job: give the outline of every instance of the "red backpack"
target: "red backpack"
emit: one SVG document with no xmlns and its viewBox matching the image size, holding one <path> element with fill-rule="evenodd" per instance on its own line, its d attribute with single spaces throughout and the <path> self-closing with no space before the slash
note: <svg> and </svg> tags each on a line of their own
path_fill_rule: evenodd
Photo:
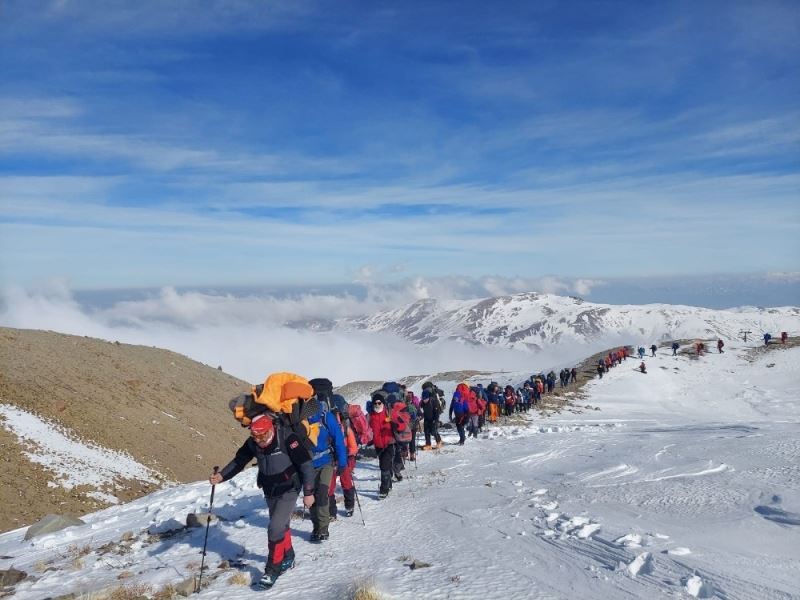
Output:
<svg viewBox="0 0 800 600">
<path fill-rule="evenodd" d="M 403 443 L 410 442 L 412 438 L 411 419 L 410 413 L 404 402 L 396 402 L 391 410 L 391 417 L 392 429 L 396 441 Z"/>
<path fill-rule="evenodd" d="M 354 404 L 348 404 L 348 416 L 353 430 L 357 438 L 358 443 L 362 445 L 369 444 L 373 439 L 373 431 L 372 431 L 360 405 Z"/>
</svg>

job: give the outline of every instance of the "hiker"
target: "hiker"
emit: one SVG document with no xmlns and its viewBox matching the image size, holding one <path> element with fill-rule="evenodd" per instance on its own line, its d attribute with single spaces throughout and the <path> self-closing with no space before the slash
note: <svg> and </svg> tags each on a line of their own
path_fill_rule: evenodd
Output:
<svg viewBox="0 0 800 600">
<path fill-rule="evenodd" d="M 502 397 L 499 391 L 499 387 L 497 383 L 491 382 L 488 388 L 488 397 L 489 419 L 490 423 L 496 423 L 499 416 Z"/>
<path fill-rule="evenodd" d="M 331 409 L 329 397 L 316 393 L 320 403 L 319 411 L 308 418 L 309 424 L 319 423 L 319 433 L 313 456 L 313 465 L 316 473 L 315 482 L 315 503 L 310 512 L 313 525 L 313 530 L 310 538 L 310 542 L 321 542 L 329 539 L 329 524 L 330 520 L 329 505 L 329 487 L 335 473 L 338 469 L 340 475 L 346 471 L 348 463 L 348 454 L 339 420 Z"/>
<path fill-rule="evenodd" d="M 455 423 L 459 436 L 459 445 L 464 445 L 465 441 L 465 425 L 467 421 L 469 412 L 468 400 L 471 394 L 471 391 L 466 383 L 459 383 L 452 397 L 449 413 L 450 421 Z"/>
<path fill-rule="evenodd" d="M 513 386 L 507 385 L 504 390 L 503 400 L 504 402 L 504 415 L 508 417 L 512 415 L 514 409 L 515 403 L 515 392 Z"/>
<path fill-rule="evenodd" d="M 380 472 L 380 479 L 379 498 L 382 499 L 387 497 L 392 487 L 392 481 L 395 440 L 391 420 L 382 397 L 375 394 L 372 398 L 371 411 L 369 417 L 369 423 L 373 433 L 373 442 L 377 453 Z"/>
<path fill-rule="evenodd" d="M 438 448 L 441 444 L 441 438 L 438 432 L 438 424 L 440 413 L 440 407 L 434 391 L 432 388 L 423 389 L 420 407 L 423 423 L 423 430 L 425 438 L 425 444 L 422 450 L 430 450 L 432 447 L 431 442 L 433 438 L 436 442 Z"/>
<path fill-rule="evenodd" d="M 782 331 L 780 336 L 781 344 L 786 344 L 786 343 L 788 339 L 788 334 L 786 331 Z"/>
<path fill-rule="evenodd" d="M 764 341 L 765 345 L 769 345 L 770 341 L 772 337 L 770 333 L 765 333 L 763 336 Z"/>
<path fill-rule="evenodd" d="M 577 371 L 576 367 L 572 367 L 570 371 L 570 383 L 577 383 Z"/>
<path fill-rule="evenodd" d="M 485 424 L 486 413 L 488 404 L 488 397 L 482 384 L 478 383 L 475 390 L 479 406 L 479 414 L 478 429 L 481 432 Z"/>
<path fill-rule="evenodd" d="M 646 373 L 646 365 L 644 361 L 642 361 L 639 367 L 639 368 L 642 373 Z"/>
<path fill-rule="evenodd" d="M 645 349 L 643 346 L 639 346 L 638 349 L 638 353 L 640 360 L 643 359 L 643 358 L 645 354 Z"/>
<path fill-rule="evenodd" d="M 599 377 L 601 379 L 603 378 L 604 370 L 603 366 L 600 364 L 598 364 L 596 369 Z"/>
<path fill-rule="evenodd" d="M 657 348 L 657 346 L 656 344 L 652 344 L 650 347 L 651 353 L 652 353 L 652 357 L 655 357 Z"/>
<path fill-rule="evenodd" d="M 678 342 L 676 341 L 672 343 L 671 347 L 673 352 L 673 356 L 677 356 L 677 352 L 679 348 L 680 347 Z"/>
<path fill-rule="evenodd" d="M 468 408 L 468 412 L 466 429 L 468 433 L 468 437 L 478 437 L 478 415 L 479 411 L 478 398 L 474 391 L 471 388 L 467 400 Z"/>
<path fill-rule="evenodd" d="M 530 380 L 526 380 L 523 385 L 521 393 L 522 398 L 523 412 L 528 412 L 531 404 L 532 394 L 532 388 Z"/>
<path fill-rule="evenodd" d="M 408 447 L 409 449 L 409 458 L 412 462 L 416 462 L 416 451 L 417 447 L 416 442 L 416 437 L 418 432 L 420 420 L 419 410 L 420 402 L 419 398 L 416 397 L 412 391 L 408 390 L 406 393 L 406 406 L 411 416 L 411 441 Z"/>
<path fill-rule="evenodd" d="M 268 554 L 264 574 L 257 584 L 264 588 L 272 587 L 280 575 L 294 566 L 295 554 L 291 542 L 290 521 L 299 492 L 303 489 L 303 506 L 311 509 L 315 503 L 314 489 L 315 485 L 315 472 L 311 456 L 295 433 L 279 419 L 274 421 L 269 416 L 261 414 L 255 417 L 250 425 L 250 436 L 237 451 L 234 458 L 223 469 L 209 477 L 209 482 L 213 485 L 232 479 L 255 458 L 258 466 L 257 484 L 263 491 L 269 511 L 268 536 Z"/>
<path fill-rule="evenodd" d="M 358 446 L 355 434 L 348 417 L 347 404 L 342 396 L 334 395 L 335 400 L 342 399 L 333 404 L 332 409 L 342 429 L 347 455 L 347 463 L 344 469 L 340 469 L 338 464 L 332 475 L 329 490 L 329 512 L 331 520 L 337 520 L 338 512 L 335 493 L 337 475 L 341 486 L 344 500 L 345 510 L 344 514 L 348 517 L 352 516 L 355 506 L 355 490 L 352 476 L 358 451 Z"/>
<path fill-rule="evenodd" d="M 723 349 L 724 343 L 722 339 L 718 339 L 717 343 L 718 353 L 723 353 Z"/>
</svg>

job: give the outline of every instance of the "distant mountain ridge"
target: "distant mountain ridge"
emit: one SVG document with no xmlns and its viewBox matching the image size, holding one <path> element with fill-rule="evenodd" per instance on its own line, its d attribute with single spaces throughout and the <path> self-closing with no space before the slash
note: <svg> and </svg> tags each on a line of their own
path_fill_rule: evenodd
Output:
<svg viewBox="0 0 800 600">
<path fill-rule="evenodd" d="M 717 337 L 731 339 L 740 337 L 740 331 L 745 330 L 758 337 L 765 332 L 796 331 L 800 328 L 800 307 L 762 308 L 753 307 L 719 310 L 669 304 L 631 305 L 594 304 L 579 298 L 529 292 L 477 300 L 460 301 L 420 300 L 402 308 L 358 318 L 337 321 L 336 328 L 380 332 L 391 332 L 418 344 L 426 345 L 445 340 L 455 340 L 466 344 L 495 346 L 536 351 L 567 343 L 592 345 L 619 341 L 651 343 L 676 338 Z"/>
</svg>

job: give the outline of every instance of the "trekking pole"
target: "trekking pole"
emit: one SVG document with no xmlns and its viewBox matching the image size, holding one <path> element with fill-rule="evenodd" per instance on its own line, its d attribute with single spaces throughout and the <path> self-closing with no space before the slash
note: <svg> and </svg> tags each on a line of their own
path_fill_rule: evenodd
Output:
<svg viewBox="0 0 800 600">
<path fill-rule="evenodd" d="M 357 505 L 358 506 L 360 515 L 362 519 L 362 523 L 365 528 L 366 524 L 364 519 L 363 512 L 361 507 L 358 493 L 357 488 L 355 485 L 355 481 L 353 481 L 353 488 Z"/>
<path fill-rule="evenodd" d="M 201 564 L 197 587 L 195 593 L 199 592 L 201 588 L 202 578 L 206 553 L 208 535 L 211 519 L 211 512 L 213 508 L 215 489 L 216 483 L 212 487 L 209 507 L 209 511 L 203 546 Z M 217 474 L 219 470 L 219 466 L 213 466 L 213 473 Z"/>
</svg>

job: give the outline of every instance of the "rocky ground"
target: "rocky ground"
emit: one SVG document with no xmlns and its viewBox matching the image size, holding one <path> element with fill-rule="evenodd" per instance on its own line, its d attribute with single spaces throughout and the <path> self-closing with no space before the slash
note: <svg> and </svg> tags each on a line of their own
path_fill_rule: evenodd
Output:
<svg viewBox="0 0 800 600">
<path fill-rule="evenodd" d="M 0 328 L 0 403 L 16 407 L 52 421 L 76 439 L 129 454 L 133 459 L 157 472 L 162 483 L 195 481 L 204 477 L 213 465 L 226 462 L 242 441 L 241 427 L 231 418 L 227 403 L 231 397 L 250 388 L 248 384 L 221 371 L 170 351 L 44 331 Z M 94 489 L 75 488 L 68 490 L 55 484 L 53 473 L 29 460 L 18 437 L 3 427 L 0 419 L 0 532 L 31 523 L 50 512 L 77 516 L 107 506 L 102 501 L 87 495 Z M 152 491 L 155 485 L 121 479 L 105 490 L 124 502 Z"/>
</svg>

